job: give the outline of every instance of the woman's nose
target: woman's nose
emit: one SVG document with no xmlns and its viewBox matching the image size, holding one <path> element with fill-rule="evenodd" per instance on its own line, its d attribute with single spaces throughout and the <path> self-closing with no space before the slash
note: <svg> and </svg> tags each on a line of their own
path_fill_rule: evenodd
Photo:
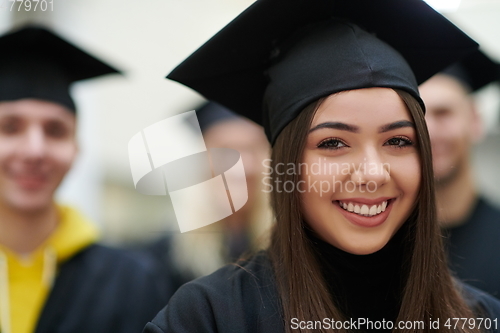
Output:
<svg viewBox="0 0 500 333">
<path fill-rule="evenodd" d="M 380 153 L 374 147 L 366 150 L 361 154 L 359 159 L 351 167 L 351 180 L 357 185 L 366 187 L 370 189 L 370 192 L 373 192 L 379 187 L 388 182 L 390 178 L 390 165 L 384 162 L 384 160 Z"/>
</svg>

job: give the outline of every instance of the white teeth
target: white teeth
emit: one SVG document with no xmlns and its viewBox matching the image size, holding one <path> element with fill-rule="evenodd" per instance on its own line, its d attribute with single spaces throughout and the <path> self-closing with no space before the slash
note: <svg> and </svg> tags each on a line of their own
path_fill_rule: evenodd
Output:
<svg viewBox="0 0 500 333">
<path fill-rule="evenodd" d="M 348 203 L 342 202 L 339 201 L 341 207 L 346 210 L 350 212 L 352 212 L 365 216 L 374 216 L 379 214 L 382 212 L 384 212 L 387 207 L 387 201 L 382 202 L 382 204 L 378 205 L 373 205 L 370 207 L 367 205 L 356 205 L 352 203 Z"/>
</svg>

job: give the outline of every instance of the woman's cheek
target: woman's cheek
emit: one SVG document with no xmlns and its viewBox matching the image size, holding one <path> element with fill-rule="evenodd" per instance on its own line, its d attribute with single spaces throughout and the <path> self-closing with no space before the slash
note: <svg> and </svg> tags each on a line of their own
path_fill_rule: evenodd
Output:
<svg viewBox="0 0 500 333">
<path fill-rule="evenodd" d="M 316 177 L 319 180 L 326 180 L 339 179 L 348 177 L 351 172 L 351 166 L 354 165 L 351 155 L 345 154 L 339 154 L 336 156 L 325 156 L 327 155 L 316 150 L 305 152 L 302 170 L 302 175 L 308 175 Z"/>
<path fill-rule="evenodd" d="M 396 184 L 405 194 L 416 197 L 420 186 L 421 180 L 421 167 L 417 151 L 414 152 L 401 157 L 396 157 L 391 159 L 389 163 L 391 169 L 390 172 L 391 177 L 395 182 Z"/>
</svg>

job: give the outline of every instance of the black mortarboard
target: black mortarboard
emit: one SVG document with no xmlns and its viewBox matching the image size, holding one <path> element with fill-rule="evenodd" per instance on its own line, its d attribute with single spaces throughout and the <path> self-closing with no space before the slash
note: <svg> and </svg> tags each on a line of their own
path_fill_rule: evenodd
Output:
<svg viewBox="0 0 500 333">
<path fill-rule="evenodd" d="M 213 100 L 244 116 L 263 125 L 272 145 L 279 133 L 305 106 L 322 97 L 344 90 L 373 87 L 388 87 L 406 90 L 423 105 L 418 93 L 418 84 L 477 48 L 477 44 L 451 23 L 421 0 L 258 0 L 171 72 L 167 77 L 197 90 L 208 99 Z"/>
<path fill-rule="evenodd" d="M 196 109 L 196 113 L 199 125 L 202 132 L 206 132 L 207 129 L 216 124 L 220 122 L 230 120 L 241 119 L 240 116 L 223 106 L 215 102 L 210 101 L 203 104 L 203 105 Z"/>
<path fill-rule="evenodd" d="M 75 105 L 69 93 L 69 86 L 74 82 L 118 71 L 51 32 L 41 27 L 26 27 L 24 28 L 0 37 L 0 101 L 15 100 L 26 98 L 33 98 L 52 101 L 63 105 L 75 112 Z"/>
<path fill-rule="evenodd" d="M 460 61 L 448 67 L 441 72 L 444 74 L 449 75 L 461 81 L 472 93 L 491 83 L 495 81 L 500 81 L 500 64 L 494 61 L 482 52 L 478 50 Z"/>
</svg>

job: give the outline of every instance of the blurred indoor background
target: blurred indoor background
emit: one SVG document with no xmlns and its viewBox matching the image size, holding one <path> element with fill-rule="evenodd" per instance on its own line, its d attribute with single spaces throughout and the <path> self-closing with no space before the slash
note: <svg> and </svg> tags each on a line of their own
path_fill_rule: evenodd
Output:
<svg viewBox="0 0 500 333">
<path fill-rule="evenodd" d="M 28 22 L 42 24 L 51 28 L 69 40 L 122 70 L 123 76 L 115 75 L 76 84 L 73 88 L 79 116 L 79 138 L 81 145 L 81 153 L 76 165 L 59 192 L 60 201 L 71 204 L 81 209 L 101 226 L 107 243 L 119 245 L 138 243 L 154 239 L 167 232 L 179 233 L 169 198 L 162 196 L 146 196 L 135 191 L 128 159 L 128 141 L 135 134 L 148 126 L 177 113 L 190 110 L 202 101 L 201 96 L 187 88 L 164 78 L 166 74 L 239 13 L 254 1 L 246 0 L 53 0 L 53 10 L 28 11 L 16 4 L 11 12 L 9 0 L 0 0 L 0 33 Z M 500 62 L 500 0 L 434 0 L 433 5 L 457 25 L 480 43 L 486 53 Z M 482 192 L 492 201 L 500 205 L 500 128 L 498 87 L 487 87 L 478 97 L 488 131 L 486 138 L 475 150 L 475 163 L 478 183 Z"/>
</svg>

